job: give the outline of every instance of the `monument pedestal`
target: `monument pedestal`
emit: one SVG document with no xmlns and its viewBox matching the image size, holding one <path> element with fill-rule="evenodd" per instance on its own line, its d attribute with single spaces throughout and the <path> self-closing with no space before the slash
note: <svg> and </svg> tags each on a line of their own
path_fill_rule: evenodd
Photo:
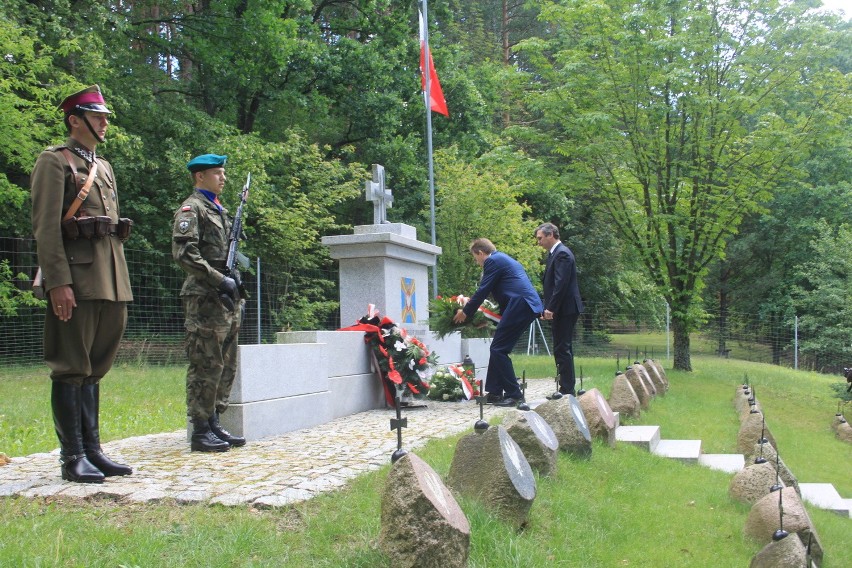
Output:
<svg viewBox="0 0 852 568">
<path fill-rule="evenodd" d="M 356 226 L 352 235 L 327 236 L 322 238 L 323 245 L 329 247 L 332 258 L 339 261 L 340 277 L 340 307 L 341 325 L 345 327 L 354 324 L 367 313 L 367 305 L 374 304 L 382 316 L 387 316 L 400 325 L 414 324 L 428 319 L 429 284 L 428 269 L 434 265 L 442 248 L 416 240 L 416 228 L 404 224 L 384 223 L 385 224 Z"/>
</svg>

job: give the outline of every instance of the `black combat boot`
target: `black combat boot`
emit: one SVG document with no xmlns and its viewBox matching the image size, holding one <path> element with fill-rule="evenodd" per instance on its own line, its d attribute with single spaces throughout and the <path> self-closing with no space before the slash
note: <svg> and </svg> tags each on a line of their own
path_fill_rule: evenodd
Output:
<svg viewBox="0 0 852 568">
<path fill-rule="evenodd" d="M 245 437 L 236 436 L 230 433 L 223 428 L 221 426 L 219 422 L 219 412 L 215 410 L 213 414 L 209 419 L 210 428 L 214 435 L 220 439 L 226 442 L 231 446 L 236 447 L 244 446 L 246 443 Z"/>
<path fill-rule="evenodd" d="M 85 454 L 82 441 L 81 424 L 81 390 L 79 386 L 52 381 L 51 402 L 55 428 L 60 444 L 61 477 L 65 480 L 81 483 L 103 483 L 104 475 L 96 466 L 91 463 Z"/>
<path fill-rule="evenodd" d="M 192 418 L 193 432 L 191 438 L 191 451 L 212 452 L 224 452 L 230 450 L 230 445 L 216 436 L 211 430 L 210 425 L 208 420 Z"/>
<path fill-rule="evenodd" d="M 103 473 L 105 477 L 128 475 L 132 474 L 132 468 L 126 465 L 115 462 L 108 457 L 102 452 L 99 435 L 99 383 L 81 386 L 81 420 L 83 447 L 88 460 Z"/>
</svg>

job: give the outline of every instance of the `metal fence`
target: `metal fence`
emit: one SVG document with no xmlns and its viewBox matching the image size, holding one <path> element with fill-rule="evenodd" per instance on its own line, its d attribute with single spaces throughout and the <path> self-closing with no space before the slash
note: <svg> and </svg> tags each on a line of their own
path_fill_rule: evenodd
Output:
<svg viewBox="0 0 852 568">
<path fill-rule="evenodd" d="M 278 331 L 311 329 L 332 330 L 339 328 L 337 270 L 298 271 L 262 264 L 258 261 L 244 277 L 250 297 L 240 339 L 241 344 L 273 343 Z M 183 316 L 179 293 L 184 276 L 171 259 L 170 254 L 124 248 L 133 281 L 134 300 L 128 307 L 129 320 L 117 362 L 153 364 L 183 364 Z M 852 364 L 845 353 L 811 355 L 801 352 L 799 346 L 806 338 L 799 336 L 795 321 L 767 321 L 756 314 L 731 313 L 719 314 L 709 313 L 705 325 L 691 336 L 691 354 L 742 359 L 834 373 Z M 629 310 L 615 304 L 588 302 L 578 325 L 574 344 L 576 356 L 605 356 L 626 362 L 646 357 L 670 359 L 673 349 L 666 304 L 662 300 L 655 305 Z M 42 358 L 43 307 L 18 306 L 14 312 L 0 314 L 0 362 L 7 366 L 38 363 Z M 13 275 L 22 274 L 31 279 L 37 266 L 33 239 L 0 238 L 0 261 L 9 263 Z M 516 353 L 547 353 L 552 342 L 548 323 L 535 322 L 517 345 Z M 19 289 L 28 289 L 30 283 L 24 279 L 13 281 Z"/>
<path fill-rule="evenodd" d="M 167 253 L 137 250 L 125 247 L 125 255 L 133 283 L 134 301 L 128 305 L 128 323 L 117 359 L 117 363 L 134 362 L 149 364 L 169 364 L 186 361 L 183 349 L 184 321 L 179 292 L 185 276 Z M 240 336 L 240 344 L 273 343 L 276 333 L 285 329 L 304 329 L 305 321 L 314 329 L 336 329 L 340 327 L 336 270 L 288 270 L 277 266 L 263 265 L 258 260 L 250 271 L 243 273 L 243 279 L 250 296 Z M 0 314 L 0 362 L 6 365 L 32 364 L 42 360 L 43 307 L 18 306 L 13 314 Z M 0 238 L 0 261 L 8 261 L 13 275 L 23 274 L 26 279 L 15 279 L 16 287 L 28 290 L 37 265 L 33 239 Z M 323 303 L 315 302 L 307 317 L 304 306 L 319 291 L 332 301 Z"/>
</svg>

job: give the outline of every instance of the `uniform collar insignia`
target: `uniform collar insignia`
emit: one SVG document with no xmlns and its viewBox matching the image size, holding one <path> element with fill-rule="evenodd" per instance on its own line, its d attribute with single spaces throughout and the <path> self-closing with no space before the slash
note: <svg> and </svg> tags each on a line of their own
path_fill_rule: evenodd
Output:
<svg viewBox="0 0 852 568">
<path fill-rule="evenodd" d="M 83 146 L 72 139 L 71 143 L 69 146 L 71 150 L 85 161 L 91 165 L 94 161 L 96 156 L 95 152 Z"/>
</svg>

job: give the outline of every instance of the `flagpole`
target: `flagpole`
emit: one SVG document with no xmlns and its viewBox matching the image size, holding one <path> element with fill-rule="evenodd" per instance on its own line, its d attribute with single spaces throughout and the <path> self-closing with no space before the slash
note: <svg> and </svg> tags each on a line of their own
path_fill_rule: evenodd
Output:
<svg viewBox="0 0 852 568">
<path fill-rule="evenodd" d="M 429 42 L 427 0 L 422 0 L 423 31 L 425 48 L 424 67 L 423 73 L 425 81 L 424 99 L 427 121 L 427 148 L 428 174 L 430 198 L 431 244 L 436 247 L 435 201 L 432 137 L 432 116 L 430 100 L 431 86 L 430 53 Z M 437 257 L 436 262 L 432 267 L 432 297 L 438 297 Z"/>
</svg>

